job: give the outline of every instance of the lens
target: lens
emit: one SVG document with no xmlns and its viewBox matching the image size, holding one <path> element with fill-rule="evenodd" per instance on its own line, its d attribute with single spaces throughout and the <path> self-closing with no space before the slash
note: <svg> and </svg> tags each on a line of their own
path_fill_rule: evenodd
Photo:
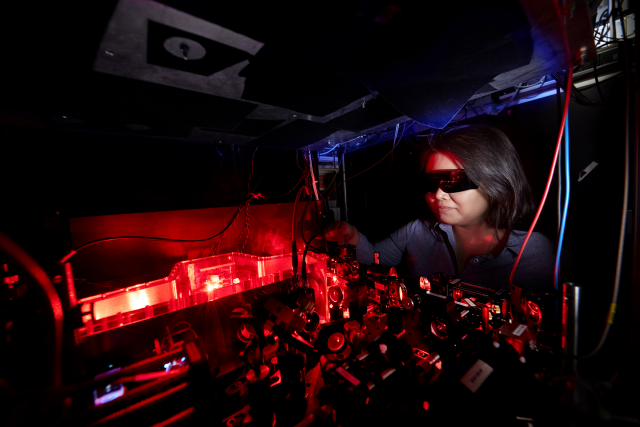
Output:
<svg viewBox="0 0 640 427">
<path fill-rule="evenodd" d="M 471 181 L 464 170 L 458 169 L 442 172 L 425 173 L 422 178 L 422 187 L 424 192 L 429 193 L 435 193 L 439 187 L 446 193 L 453 193 L 463 191 L 470 189 L 478 189 L 477 185 Z"/>
<path fill-rule="evenodd" d="M 540 324 L 542 317 L 542 311 L 539 306 L 535 302 L 531 301 L 527 301 L 525 306 L 524 315 L 527 320 L 534 324 Z"/>
<path fill-rule="evenodd" d="M 433 320 L 431 323 L 430 328 L 433 335 L 438 338 L 442 340 L 448 338 L 448 333 L 447 326 L 442 322 L 438 320 Z"/>
<path fill-rule="evenodd" d="M 401 284 L 398 284 L 398 300 L 401 301 L 404 299 L 407 294 L 406 288 L 404 284 L 403 283 L 399 283 Z"/>
<path fill-rule="evenodd" d="M 328 293 L 329 298 L 332 302 L 337 303 L 341 302 L 343 299 L 343 293 L 340 287 L 336 286 L 333 286 L 329 288 Z"/>
<path fill-rule="evenodd" d="M 327 346 L 331 351 L 336 352 L 338 351 L 344 346 L 345 342 L 345 338 L 343 334 L 339 332 L 335 332 L 329 337 L 327 342 Z"/>
</svg>

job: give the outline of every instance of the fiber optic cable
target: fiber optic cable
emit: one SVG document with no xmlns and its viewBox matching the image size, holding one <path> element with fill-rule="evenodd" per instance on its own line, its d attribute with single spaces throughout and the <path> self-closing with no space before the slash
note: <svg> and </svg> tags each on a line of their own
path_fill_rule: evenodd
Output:
<svg viewBox="0 0 640 427">
<path fill-rule="evenodd" d="M 555 289 L 559 290 L 559 274 L 561 253 L 566 224 L 570 195 L 570 182 L 569 159 L 569 118 L 567 113 L 565 118 L 564 141 L 564 151 L 565 187 L 565 198 L 562 213 L 562 217 L 560 226 L 558 243 L 554 273 L 554 281 Z"/>
</svg>

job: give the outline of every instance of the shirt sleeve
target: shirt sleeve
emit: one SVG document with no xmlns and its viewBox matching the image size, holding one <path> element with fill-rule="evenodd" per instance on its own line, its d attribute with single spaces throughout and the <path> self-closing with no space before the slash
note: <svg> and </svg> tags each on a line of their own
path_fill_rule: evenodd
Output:
<svg viewBox="0 0 640 427">
<path fill-rule="evenodd" d="M 401 262 L 409 239 L 415 226 L 415 221 L 406 225 L 393 233 L 385 239 L 379 242 L 373 244 L 367 239 L 365 235 L 361 233 L 360 241 L 356 247 L 356 258 L 358 262 L 365 264 L 373 264 L 375 251 L 380 253 L 380 263 L 387 266 L 397 267 Z"/>
<path fill-rule="evenodd" d="M 526 247 L 515 274 L 514 283 L 524 287 L 530 290 L 541 291 L 545 291 L 553 288 L 554 278 L 555 254 L 556 249 L 549 239 L 539 233 L 533 233 Z"/>
</svg>

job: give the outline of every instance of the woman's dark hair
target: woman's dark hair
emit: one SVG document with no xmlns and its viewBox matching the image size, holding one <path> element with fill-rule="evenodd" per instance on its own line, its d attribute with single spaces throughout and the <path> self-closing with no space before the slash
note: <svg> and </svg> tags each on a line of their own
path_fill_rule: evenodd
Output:
<svg viewBox="0 0 640 427">
<path fill-rule="evenodd" d="M 535 209 L 532 193 L 517 153 L 509 138 L 500 130 L 484 125 L 464 125 L 447 129 L 434 135 L 420 155 L 421 173 L 425 172 L 428 160 L 433 153 L 440 152 L 451 153 L 459 159 L 470 179 L 475 183 L 488 195 L 489 207 L 486 214 L 486 220 L 493 228 L 510 230 L 529 228 L 527 223 Z"/>
</svg>

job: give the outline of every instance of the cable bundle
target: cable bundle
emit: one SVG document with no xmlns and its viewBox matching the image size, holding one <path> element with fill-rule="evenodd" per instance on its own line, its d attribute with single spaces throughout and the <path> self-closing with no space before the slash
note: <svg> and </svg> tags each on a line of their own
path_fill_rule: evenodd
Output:
<svg viewBox="0 0 640 427">
<path fill-rule="evenodd" d="M 603 101 L 599 102 L 594 102 L 590 100 L 572 84 L 570 95 L 571 99 L 577 103 L 584 106 L 601 106 L 607 104 Z M 552 73 L 553 78 L 559 83 L 564 91 L 567 92 L 567 83 L 568 85 L 567 71 L 562 71 L 560 72 Z"/>
</svg>

